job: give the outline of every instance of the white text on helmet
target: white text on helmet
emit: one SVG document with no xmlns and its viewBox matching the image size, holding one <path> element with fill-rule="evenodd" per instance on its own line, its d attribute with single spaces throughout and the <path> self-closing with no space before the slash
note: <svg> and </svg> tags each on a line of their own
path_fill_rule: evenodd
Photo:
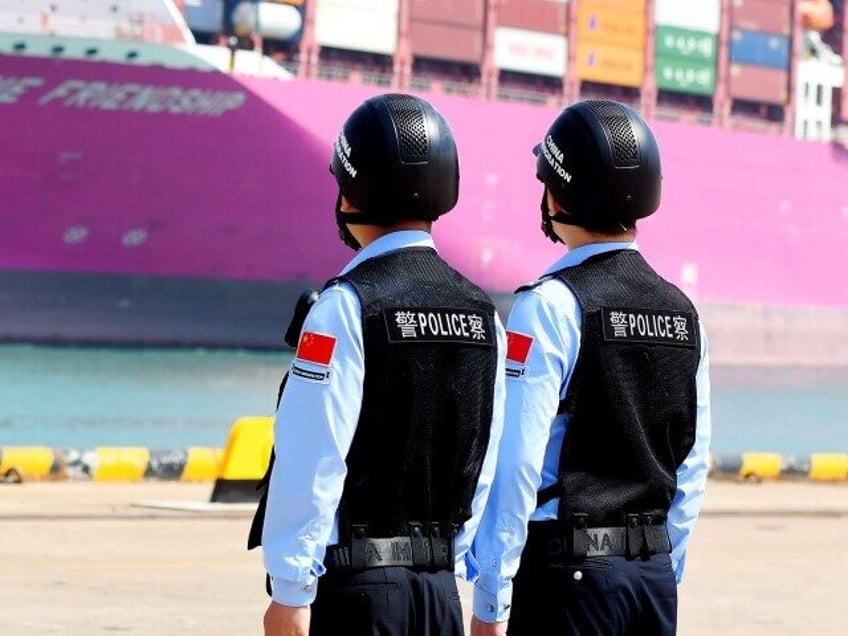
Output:
<svg viewBox="0 0 848 636">
<path fill-rule="evenodd" d="M 347 139 L 343 131 L 341 131 L 339 137 L 339 142 L 346 156 L 350 156 L 351 152 L 351 148 Z"/>
<path fill-rule="evenodd" d="M 565 170 L 561 164 L 564 159 L 564 155 L 555 143 L 549 134 L 546 138 L 545 143 L 542 149 L 545 159 L 558 175 L 562 179 L 569 184 L 573 176 Z"/>
<path fill-rule="evenodd" d="M 349 159 L 351 148 L 343 132 L 341 132 L 334 145 L 334 150 L 340 162 L 346 171 L 352 178 L 356 178 L 357 170 L 352 164 Z"/>
</svg>

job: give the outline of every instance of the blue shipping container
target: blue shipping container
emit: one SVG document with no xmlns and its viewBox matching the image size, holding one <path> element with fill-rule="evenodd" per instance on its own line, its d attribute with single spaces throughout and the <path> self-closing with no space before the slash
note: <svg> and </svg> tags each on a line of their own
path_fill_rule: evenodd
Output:
<svg viewBox="0 0 848 636">
<path fill-rule="evenodd" d="M 731 36 L 730 56 L 732 63 L 747 64 L 780 69 L 788 69 L 790 62 L 790 55 L 791 41 L 789 37 L 777 34 L 755 31 L 733 30 Z"/>
<path fill-rule="evenodd" d="M 217 33 L 221 32 L 224 26 L 224 4 L 222 0 L 188 0 L 184 3 L 185 9 L 185 17 L 188 27 L 193 31 L 207 33 Z"/>
</svg>

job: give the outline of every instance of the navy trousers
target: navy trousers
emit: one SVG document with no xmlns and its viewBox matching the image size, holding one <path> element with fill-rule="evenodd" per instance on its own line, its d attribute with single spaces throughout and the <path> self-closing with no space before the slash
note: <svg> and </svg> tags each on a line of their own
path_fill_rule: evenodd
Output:
<svg viewBox="0 0 848 636">
<path fill-rule="evenodd" d="M 645 560 L 620 557 L 589 557 L 578 562 L 555 565 L 523 558 L 514 581 L 511 615 L 508 626 L 508 636 L 672 636 L 676 633 L 677 613 L 677 590 L 669 554 L 656 554 Z"/>
<path fill-rule="evenodd" d="M 329 572 L 319 579 L 317 596 L 312 608 L 310 636 L 464 636 L 461 604 L 454 574 L 450 571 L 430 572 L 418 572 L 402 567 L 386 567 L 354 572 L 339 570 Z"/>
</svg>

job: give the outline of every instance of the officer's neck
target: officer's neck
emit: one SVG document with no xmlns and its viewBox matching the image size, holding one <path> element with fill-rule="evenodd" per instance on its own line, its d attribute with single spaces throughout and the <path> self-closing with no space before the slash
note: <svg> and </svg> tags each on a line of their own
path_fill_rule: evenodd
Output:
<svg viewBox="0 0 848 636">
<path fill-rule="evenodd" d="M 602 233 L 593 231 L 577 226 L 568 225 L 554 222 L 553 226 L 554 232 L 570 250 L 576 249 L 585 245 L 601 243 L 622 242 L 634 242 L 636 235 L 635 230 L 622 230 L 621 232 L 609 233 Z"/>
<path fill-rule="evenodd" d="M 405 230 L 421 230 L 429 233 L 432 227 L 432 223 L 427 221 L 415 220 L 405 220 L 387 227 L 372 225 L 347 225 L 363 248 L 381 237 L 394 232 Z"/>
</svg>

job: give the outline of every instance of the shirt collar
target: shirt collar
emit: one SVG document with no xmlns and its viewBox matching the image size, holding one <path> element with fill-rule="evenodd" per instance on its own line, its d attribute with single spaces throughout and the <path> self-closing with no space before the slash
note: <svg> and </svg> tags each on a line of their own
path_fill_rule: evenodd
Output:
<svg viewBox="0 0 848 636">
<path fill-rule="evenodd" d="M 399 230 L 383 235 L 360 250 L 354 258 L 341 270 L 341 275 L 345 275 L 365 260 L 404 248 L 415 247 L 428 247 L 435 250 L 435 245 L 430 233 L 422 230 Z"/>
<path fill-rule="evenodd" d="M 545 274 L 550 274 L 564 268 L 577 265 L 589 258 L 596 255 L 616 250 L 628 249 L 639 251 L 638 246 L 635 241 L 624 241 L 620 242 L 613 242 L 591 243 L 570 250 L 546 270 Z"/>
</svg>

